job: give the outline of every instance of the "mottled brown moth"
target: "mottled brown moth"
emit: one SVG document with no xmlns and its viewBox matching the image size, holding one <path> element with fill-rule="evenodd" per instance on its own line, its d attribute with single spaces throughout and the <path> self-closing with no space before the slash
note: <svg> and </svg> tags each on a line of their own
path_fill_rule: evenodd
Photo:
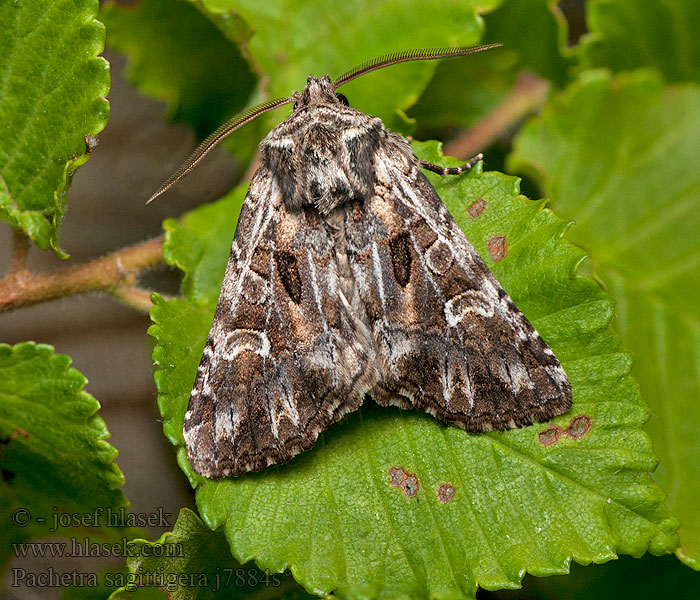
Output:
<svg viewBox="0 0 700 600">
<path fill-rule="evenodd" d="M 474 432 L 520 427 L 567 412 L 571 405 L 571 386 L 557 358 L 503 289 L 453 219 L 421 169 L 447 175 L 470 169 L 482 155 L 457 168 L 442 168 L 416 158 L 407 140 L 385 128 L 381 120 L 353 109 L 336 89 L 363 74 L 398 62 L 456 57 L 493 46 L 408 51 L 368 61 L 337 79 L 309 77 L 303 91 L 249 109 L 214 132 L 151 198 L 158 196 L 191 170 L 219 140 L 263 112 L 294 102 L 292 113 L 260 143 L 261 164 L 252 179 L 240 214 L 214 319 L 203 353 L 185 417 L 184 433 L 189 461 L 196 472 L 211 478 L 235 476 L 285 462 L 313 446 L 320 432 L 360 406 L 369 394 L 379 405 L 426 411 L 443 423 Z"/>
</svg>

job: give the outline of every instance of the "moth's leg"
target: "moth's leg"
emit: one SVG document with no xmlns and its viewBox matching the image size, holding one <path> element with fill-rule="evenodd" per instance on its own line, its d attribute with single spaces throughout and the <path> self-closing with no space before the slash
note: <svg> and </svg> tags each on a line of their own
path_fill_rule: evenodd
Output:
<svg viewBox="0 0 700 600">
<path fill-rule="evenodd" d="M 483 154 L 479 153 L 464 164 L 458 167 L 449 168 L 436 165 L 420 159 L 420 166 L 425 169 L 438 174 L 442 176 L 459 174 L 470 169 L 478 162 L 483 159 Z"/>
</svg>

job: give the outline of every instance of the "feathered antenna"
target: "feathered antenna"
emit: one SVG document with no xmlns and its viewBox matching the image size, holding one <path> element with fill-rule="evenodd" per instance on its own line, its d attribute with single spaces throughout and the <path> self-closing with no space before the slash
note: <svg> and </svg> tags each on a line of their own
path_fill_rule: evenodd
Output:
<svg viewBox="0 0 700 600">
<path fill-rule="evenodd" d="M 263 113 L 296 101 L 290 97 L 283 97 L 255 106 L 237 115 L 219 127 L 200 144 L 185 161 L 159 188 L 146 202 L 146 205 L 166 191 L 187 174 L 224 138 L 245 124 Z"/>
<path fill-rule="evenodd" d="M 333 84 L 335 89 L 362 75 L 372 71 L 403 62 L 423 60 L 433 60 L 467 55 L 502 46 L 499 42 L 493 44 L 470 47 L 459 47 L 428 49 L 417 49 L 383 55 L 374 59 L 366 61 L 349 71 L 334 80 Z"/>
</svg>

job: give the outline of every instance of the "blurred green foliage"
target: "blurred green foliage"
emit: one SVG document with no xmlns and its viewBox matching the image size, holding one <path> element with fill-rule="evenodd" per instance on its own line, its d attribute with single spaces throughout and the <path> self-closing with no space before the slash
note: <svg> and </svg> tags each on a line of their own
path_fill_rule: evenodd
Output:
<svg viewBox="0 0 700 600">
<path fill-rule="evenodd" d="M 224 525 L 224 532 L 211 533 L 195 515 L 184 512 L 169 540 L 182 541 L 189 550 L 183 561 L 150 563 L 176 574 L 234 564 L 225 543 L 242 562 L 256 556 L 261 567 L 286 569 L 312 593 L 336 590 L 346 598 L 415 597 L 457 598 L 472 595 L 478 582 L 492 589 L 517 587 L 526 570 L 539 576 L 566 572 L 570 562 L 603 562 L 618 553 L 670 552 L 678 557 L 623 558 L 605 565 L 573 566 L 571 576 L 525 577 L 521 591 L 478 592 L 479 597 L 537 598 L 700 597 L 700 553 L 699 483 L 700 377 L 700 206 L 699 35 L 700 4 L 694 0 L 592 0 L 585 5 L 586 34 L 567 48 L 569 21 L 553 0 L 468 0 L 463 2 L 283 0 L 142 0 L 126 5 L 109 2 L 101 10 L 109 44 L 129 57 L 129 79 L 144 93 L 168 102 L 167 118 L 191 124 L 200 138 L 245 106 L 303 88 L 307 74 L 334 76 L 378 54 L 412 48 L 502 42 L 501 49 L 459 60 L 400 65 L 352 82 L 344 91 L 355 108 L 381 117 L 390 128 L 403 133 L 426 132 L 444 139 L 481 126 L 517 97 L 519 75 L 528 69 L 550 85 L 544 107 L 525 124 L 515 120 L 483 151 L 508 170 L 526 175 L 551 202 L 557 216 L 517 196 L 517 184 L 504 174 L 479 172 L 434 184 L 480 252 L 497 229 L 518 242 L 493 271 L 555 347 L 576 385 L 576 400 L 603 425 L 582 444 L 543 456 L 527 437 L 528 430 L 461 439 L 458 431 L 445 434 L 465 482 L 465 501 L 451 517 L 438 516 L 425 488 L 420 507 L 397 506 L 376 481 L 374 497 L 338 472 L 360 447 L 368 446 L 365 469 L 397 452 L 430 480 L 443 469 L 436 423 L 417 414 L 399 417 L 402 443 L 382 443 L 382 426 L 396 417 L 370 406 L 327 434 L 319 447 L 286 467 L 237 481 L 205 482 L 192 473 L 180 448 L 179 461 L 198 488 L 198 505 L 207 525 Z M 105 38 L 96 0 L 0 2 L 0 218 L 44 248 L 59 250 L 58 233 L 71 174 L 88 158 L 91 139 L 107 122 L 108 64 L 99 57 Z M 18 501 L 42 511 L 55 496 L 71 508 L 126 505 L 104 425 L 94 414 L 98 403 L 81 390 L 85 380 L 47 346 L 7 346 L 1 356 L 0 412 L 1 520 L 7 524 Z M 163 224 L 168 234 L 163 256 L 185 273 L 180 300 L 157 300 L 153 310 L 159 401 L 167 437 L 180 446 L 183 408 L 207 330 L 245 188 L 240 186 L 219 202 Z M 286 114 L 282 108 L 236 133 L 229 144 L 240 159 L 251 160 L 258 142 Z M 491 212 L 477 223 L 464 215 L 465 204 L 474 194 L 489 195 Z M 582 253 L 562 237 L 567 229 L 562 221 L 576 220 L 565 235 L 588 252 L 586 268 L 608 293 L 573 273 Z M 252 598 L 303 597 L 291 576 L 282 589 L 249 589 Z M 647 478 L 655 460 L 639 427 L 647 413 L 645 403 L 652 409 L 647 431 L 660 462 L 654 487 Z M 35 526 L 15 536 L 10 528 L 5 545 L 45 534 Z M 528 539 L 516 526 L 540 522 L 550 528 Z M 608 520 L 598 534 L 570 523 L 581 517 L 590 526 L 603 516 Z M 434 145 L 415 147 L 435 161 L 443 161 Z M 211 597 L 185 586 L 177 598 Z M 392 577 L 411 582 L 404 590 L 391 589 Z M 630 377 L 630 350 L 642 398 Z M 284 510 L 283 493 L 298 503 Z M 352 526 L 354 505 L 363 522 Z M 607 327 L 611 319 L 624 348 Z M 439 546 L 442 559 L 425 558 Z M 682 522 L 676 539 L 673 516 Z M 313 505 L 298 504 L 311 494 Z M 135 597 L 154 594 L 144 587 Z"/>
</svg>

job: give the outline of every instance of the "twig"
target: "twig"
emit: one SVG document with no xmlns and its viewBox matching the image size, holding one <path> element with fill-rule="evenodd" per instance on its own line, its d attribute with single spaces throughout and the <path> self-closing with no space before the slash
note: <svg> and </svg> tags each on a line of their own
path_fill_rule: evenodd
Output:
<svg viewBox="0 0 700 600">
<path fill-rule="evenodd" d="M 27 235 L 22 232 L 13 229 L 14 236 L 13 238 L 14 246 L 13 257 L 9 269 L 8 275 L 16 274 L 25 269 L 29 248 L 29 239 Z"/>
<path fill-rule="evenodd" d="M 491 144 L 494 140 L 520 122 L 524 117 L 542 107 L 546 101 L 549 91 L 549 83 L 531 73 L 525 72 L 520 74 L 515 84 L 507 96 L 472 128 L 466 130 L 454 140 L 445 146 L 444 153 L 465 160 L 475 155 Z"/>
<path fill-rule="evenodd" d="M 4 279 L 0 280 L 0 312 L 31 305 L 59 297 L 93 291 L 106 291 L 114 294 L 121 299 L 126 293 L 117 291 L 120 286 L 129 285 L 133 286 L 138 274 L 149 268 L 163 263 L 162 253 L 163 235 L 155 238 L 117 251 L 106 256 L 81 265 L 65 268 L 52 273 L 35 275 L 23 269 L 9 273 Z M 132 305 L 143 308 L 143 302 L 136 302 Z M 17 262 L 17 249 L 13 265 Z M 137 297 L 135 292 L 131 298 Z"/>
<path fill-rule="evenodd" d="M 115 289 L 110 292 L 112 296 L 124 304 L 139 311 L 147 313 L 153 305 L 151 299 L 151 291 L 138 286 L 125 284 L 126 285 L 118 285 Z M 163 298 L 167 300 L 172 298 L 164 294 L 160 293 Z"/>
</svg>

